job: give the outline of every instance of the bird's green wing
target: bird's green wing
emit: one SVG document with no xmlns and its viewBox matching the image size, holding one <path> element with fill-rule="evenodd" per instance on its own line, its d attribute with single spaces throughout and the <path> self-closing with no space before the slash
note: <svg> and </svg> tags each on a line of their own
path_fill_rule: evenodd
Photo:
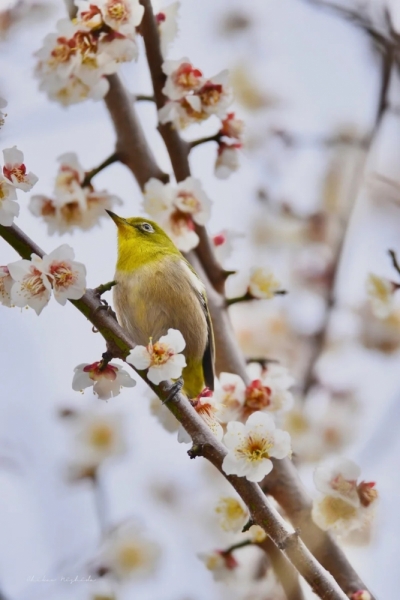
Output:
<svg viewBox="0 0 400 600">
<path fill-rule="evenodd" d="M 206 319 L 208 332 L 207 345 L 204 353 L 202 362 L 205 385 L 211 390 L 214 390 L 215 364 L 215 349 L 214 336 L 211 318 L 209 311 L 207 300 L 206 293 L 195 287 L 195 291 L 204 313 Z M 184 258 L 185 263 L 198 280 L 201 281 L 192 265 Z"/>
<path fill-rule="evenodd" d="M 210 315 L 207 302 L 206 296 L 200 293 L 200 301 L 202 305 L 207 323 L 208 334 L 207 345 L 203 357 L 203 362 L 202 360 L 204 378 L 206 386 L 211 390 L 214 390 L 215 364 L 215 349 L 213 329 Z"/>
</svg>

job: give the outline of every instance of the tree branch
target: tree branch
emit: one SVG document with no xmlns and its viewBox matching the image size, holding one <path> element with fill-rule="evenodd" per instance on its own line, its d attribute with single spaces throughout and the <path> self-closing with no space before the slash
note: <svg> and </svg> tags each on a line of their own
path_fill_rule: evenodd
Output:
<svg viewBox="0 0 400 600">
<path fill-rule="evenodd" d="M 324 600 L 347 600 L 347 597 L 332 577 L 317 561 L 301 540 L 298 534 L 290 530 L 286 522 L 268 502 L 259 485 L 248 481 L 244 477 L 226 476 L 222 469 L 222 462 L 226 454 L 226 449 L 215 437 L 211 431 L 195 411 L 186 397 L 181 392 L 175 395 L 173 401 L 167 401 L 173 384 L 169 380 L 157 386 L 148 381 L 143 373 L 136 372 L 141 377 L 167 406 L 192 438 L 194 446 L 201 450 L 201 455 L 208 459 L 234 487 L 248 508 L 252 519 L 262 527 L 271 538 L 277 547 L 283 552 L 309 584 L 312 590 Z M 125 358 L 134 344 L 115 320 L 104 311 L 99 310 L 101 303 L 92 290 L 88 290 L 81 299 L 70 302 L 80 310 L 102 335 L 107 342 L 112 341 L 112 345 L 116 350 L 115 357 Z M 45 253 L 16 226 L 8 227 L 0 226 L 0 235 L 24 258 L 30 258 L 32 252 L 42 257 Z"/>
<path fill-rule="evenodd" d="M 114 153 L 100 164 L 98 167 L 94 168 L 85 174 L 84 180 L 81 185 L 82 187 L 86 187 L 90 185 L 93 177 L 103 170 L 108 166 L 118 161 L 119 161 L 119 157 L 117 153 Z"/>
<path fill-rule="evenodd" d="M 199 246 L 188 257 L 206 286 L 210 311 L 212 319 L 216 344 L 216 372 L 226 371 L 240 375 L 244 381 L 248 381 L 245 360 L 237 345 L 227 312 L 224 299 L 220 292 L 224 289 L 225 274 L 216 260 L 206 229 L 200 226 L 197 230 L 200 238 Z M 270 479 L 270 493 L 279 500 L 288 517 L 300 528 L 311 521 L 311 504 L 292 464 L 286 459 L 275 463 L 273 472 L 275 477 Z M 144 40 L 158 108 L 164 105 L 165 98 L 162 93 L 165 77 L 161 68 L 162 62 L 157 29 L 149 0 L 141 0 L 145 10 L 141 28 Z M 328 536 L 317 528 L 319 535 L 332 550 L 337 560 L 331 560 L 323 551 L 319 551 L 321 545 L 315 546 L 312 539 L 308 537 L 308 542 L 318 558 L 337 580 L 341 579 L 343 589 L 347 594 L 367 587 L 355 573 L 342 552 Z M 169 123 L 158 128 L 166 144 L 177 180 L 182 180 L 190 174 L 187 145 Z M 118 141 L 117 146 L 129 160 L 125 162 L 136 177 L 137 169 L 135 165 L 139 158 L 136 153 L 142 149 L 142 144 L 138 144 L 127 136 L 122 122 L 117 130 L 117 138 L 122 127 L 122 137 Z M 116 75 L 110 78 L 110 93 L 114 100 L 107 105 L 114 123 L 119 121 L 119 112 L 118 97 L 124 102 L 124 94 L 121 90 L 122 86 Z M 147 179 L 141 176 L 139 182 L 142 188 Z M 284 494 L 281 484 L 283 480 L 286 487 Z M 133 126 L 131 135 L 135 135 Z"/>
</svg>

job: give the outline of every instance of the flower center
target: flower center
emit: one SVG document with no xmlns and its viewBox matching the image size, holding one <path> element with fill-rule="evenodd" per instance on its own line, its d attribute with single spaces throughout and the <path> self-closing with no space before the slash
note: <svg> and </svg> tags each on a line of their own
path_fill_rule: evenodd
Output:
<svg viewBox="0 0 400 600">
<path fill-rule="evenodd" d="M 74 202 L 70 202 L 63 205 L 60 210 L 62 216 L 64 220 L 68 223 L 79 223 L 82 219 L 82 212 L 80 204 L 75 201 Z"/>
<path fill-rule="evenodd" d="M 186 90 L 190 90 L 196 87 L 199 83 L 199 79 L 202 75 L 201 71 L 194 69 L 190 63 L 183 63 L 176 72 L 174 76 L 174 83 L 178 86 Z"/>
<path fill-rule="evenodd" d="M 56 209 L 52 200 L 48 198 L 44 199 L 41 207 L 41 215 L 44 216 L 54 216 L 56 212 Z"/>
<path fill-rule="evenodd" d="M 104 449 L 110 447 L 113 440 L 113 432 L 111 428 L 105 424 L 98 424 L 92 429 L 90 437 L 90 441 L 92 445 L 100 449 Z"/>
<path fill-rule="evenodd" d="M 99 380 L 99 379 L 103 378 L 114 381 L 117 377 L 118 368 L 108 363 L 105 367 L 101 368 L 101 361 L 97 361 L 97 362 L 87 365 L 83 369 L 83 371 L 88 373 L 90 378 L 95 381 Z"/>
<path fill-rule="evenodd" d="M 223 87 L 219 84 L 215 84 L 208 82 L 203 86 L 199 92 L 199 95 L 203 104 L 206 106 L 213 106 L 217 105 L 221 98 L 223 91 Z"/>
<path fill-rule="evenodd" d="M 108 3 L 107 12 L 109 16 L 112 20 L 117 21 L 121 23 L 125 23 L 129 21 L 130 12 L 128 6 L 125 2 L 121 2 L 117 0 Z"/>
<path fill-rule="evenodd" d="M 324 515 L 326 520 L 329 525 L 333 525 L 337 521 L 341 519 L 348 520 L 352 518 L 356 515 L 356 508 L 344 500 L 343 499 L 331 496 L 325 496 L 321 502 L 320 508 Z"/>
<path fill-rule="evenodd" d="M 68 62 L 72 56 L 76 55 L 77 49 L 74 38 L 70 39 L 63 37 L 59 37 L 57 40 L 57 44 L 51 52 L 51 57 L 52 57 L 49 61 L 49 65 L 55 68 L 60 64 Z"/>
<path fill-rule="evenodd" d="M 189 214 L 177 209 L 172 213 L 170 217 L 171 225 L 173 231 L 176 235 L 180 235 L 182 232 L 182 230 L 189 230 L 194 231 L 195 227 L 191 217 Z"/>
<path fill-rule="evenodd" d="M 174 355 L 174 351 L 168 345 L 163 343 L 157 342 L 154 345 L 150 342 L 148 349 L 151 356 L 151 364 L 157 366 L 162 365 L 167 363 L 172 356 Z"/>
<path fill-rule="evenodd" d="M 6 166 L 3 167 L 3 173 L 11 182 L 12 180 L 12 175 L 18 182 L 22 182 L 25 180 L 26 168 L 24 164 L 20 164 L 22 165 L 17 165 L 12 167 L 11 169 Z"/>
<path fill-rule="evenodd" d="M 125 571 L 131 571 L 140 566 L 143 562 L 143 557 L 140 549 L 136 546 L 131 545 L 127 545 L 122 547 L 118 553 L 118 562 Z"/>
<path fill-rule="evenodd" d="M 264 437 L 260 437 L 256 436 L 250 434 L 244 441 L 242 445 L 237 448 L 236 451 L 240 458 L 245 458 L 249 462 L 258 462 L 261 460 L 270 458 L 269 452 L 273 448 L 273 444 L 271 440 Z"/>
<path fill-rule="evenodd" d="M 255 380 L 246 388 L 245 397 L 245 402 L 244 406 L 248 413 L 257 411 L 262 410 L 270 405 L 271 394 L 271 390 L 269 387 L 263 386 L 261 380 Z"/>
<path fill-rule="evenodd" d="M 53 283 L 54 287 L 59 288 L 67 288 L 71 285 L 75 283 L 77 277 L 76 273 L 73 272 L 68 264 L 64 262 L 57 263 L 53 262 L 50 268 L 50 273 L 54 280 Z"/>
<path fill-rule="evenodd" d="M 41 296 L 46 290 L 42 277 L 42 273 L 37 269 L 31 266 L 29 274 L 26 275 L 21 285 L 22 290 L 30 295 L 34 297 Z"/>
<path fill-rule="evenodd" d="M 201 207 L 201 203 L 199 201 L 194 195 L 189 192 L 182 191 L 177 194 L 177 201 L 178 199 L 180 209 L 185 212 L 195 213 L 200 211 Z"/>
</svg>

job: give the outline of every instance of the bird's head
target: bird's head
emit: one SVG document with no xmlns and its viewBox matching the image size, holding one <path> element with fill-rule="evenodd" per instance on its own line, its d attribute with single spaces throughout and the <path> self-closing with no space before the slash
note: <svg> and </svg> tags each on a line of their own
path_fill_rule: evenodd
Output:
<svg viewBox="0 0 400 600">
<path fill-rule="evenodd" d="M 141 217 L 124 218 L 119 216 L 112 212 L 106 211 L 116 225 L 118 230 L 118 258 L 117 269 L 122 270 L 133 270 L 151 262 L 158 260 L 163 256 L 168 255 L 180 255 L 179 251 L 169 237 L 159 225 L 152 221 Z"/>
</svg>

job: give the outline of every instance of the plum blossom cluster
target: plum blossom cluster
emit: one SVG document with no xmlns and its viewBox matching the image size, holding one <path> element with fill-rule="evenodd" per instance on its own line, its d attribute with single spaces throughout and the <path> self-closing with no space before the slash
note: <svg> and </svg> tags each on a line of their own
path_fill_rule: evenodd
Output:
<svg viewBox="0 0 400 600">
<path fill-rule="evenodd" d="M 105 211 L 123 203 L 119 198 L 104 191 L 96 191 L 91 183 L 85 185 L 85 173 L 75 153 L 66 153 L 57 158 L 60 164 L 54 185 L 53 197 L 42 195 L 35 195 L 31 197 L 29 208 L 34 215 L 42 218 L 47 225 L 49 234 L 57 232 L 61 234 L 76 229 L 87 230 L 98 224 L 99 220 L 106 215 Z"/>
<path fill-rule="evenodd" d="M 102 99 L 108 91 L 108 82 L 105 76 L 116 72 L 120 64 L 137 58 L 136 27 L 140 25 L 145 10 L 138 0 L 84 0 L 76 2 L 78 8 L 77 17 L 72 22 L 68 19 L 62 19 L 57 24 L 57 32 L 46 36 L 42 47 L 36 54 L 38 61 L 36 68 L 36 75 L 40 82 L 40 88 L 47 93 L 50 99 L 59 102 L 65 106 L 83 101 L 88 98 Z"/>
<path fill-rule="evenodd" d="M 294 380 L 283 366 L 275 363 L 271 363 L 265 367 L 253 362 L 249 367 L 249 372 L 253 380 L 247 386 L 240 377 L 230 373 L 221 373 L 219 380 L 219 388 L 214 392 L 218 404 L 217 415 L 218 420 L 224 424 L 234 421 L 244 422 L 254 412 L 266 412 L 272 414 L 290 410 L 293 404 L 293 397 L 290 388 L 293 384 Z"/>
<path fill-rule="evenodd" d="M 137 384 L 126 371 L 118 365 L 114 363 L 108 363 L 103 360 L 89 364 L 83 363 L 75 367 L 72 388 L 76 391 L 81 391 L 89 387 L 93 387 L 93 393 L 103 400 L 107 400 L 118 395 L 122 387 L 133 387 Z"/>
<path fill-rule="evenodd" d="M 5 267 L 0 267 L 0 302 L 7 306 L 32 307 L 38 315 L 48 303 L 53 292 L 55 298 L 61 305 L 65 305 L 68 299 L 77 300 L 83 296 L 86 290 L 86 267 L 81 263 L 74 261 L 74 251 L 69 245 L 62 245 L 42 258 L 35 254 L 31 254 L 31 260 L 23 259 L 9 264 Z"/>
<path fill-rule="evenodd" d="M 25 192 L 29 191 L 35 184 L 38 180 L 37 176 L 30 172 L 28 172 L 24 163 L 24 155 L 15 145 L 14 147 L 3 150 L 4 164 L 0 178 L 0 225 L 9 226 L 13 224 L 14 218 L 18 216 L 20 207 L 17 202 L 17 195 L 16 190 L 19 189 Z M 0 113 L 0 121 L 2 117 L 2 113 Z"/>
<path fill-rule="evenodd" d="M 222 440 L 224 432 L 223 428 L 217 418 L 218 404 L 212 390 L 206 388 L 194 399 L 190 400 L 192 406 L 197 413 L 202 419 L 218 440 Z M 178 442 L 183 443 L 190 443 L 191 439 L 189 435 L 181 425 L 178 430 Z"/>
<path fill-rule="evenodd" d="M 346 535 L 356 530 L 361 530 L 367 527 L 373 519 L 378 493 L 373 482 L 358 481 L 361 471 L 359 467 L 353 461 L 343 458 L 336 458 L 316 468 L 314 475 L 314 482 L 321 496 L 313 502 L 312 517 L 316 524 L 324 530 L 330 530 L 339 535 Z"/>
<path fill-rule="evenodd" d="M 168 60 L 163 63 L 163 70 L 167 78 L 163 91 L 168 100 L 164 106 L 159 110 L 159 123 L 173 123 L 176 128 L 183 129 L 192 123 L 200 123 L 206 120 L 212 115 L 222 118 L 232 101 L 232 94 L 228 82 L 229 71 L 225 70 L 210 79 L 205 78 L 200 70 L 194 67 L 187 57 L 177 60 Z"/>
<path fill-rule="evenodd" d="M 157 221 L 170 236 L 180 250 L 186 252 L 198 246 L 199 238 L 195 230 L 196 225 L 205 225 L 210 217 L 211 201 L 204 191 L 199 180 L 189 177 L 174 186 L 170 184 L 164 184 L 157 179 L 151 178 L 145 186 L 143 207 L 149 215 Z"/>
</svg>

